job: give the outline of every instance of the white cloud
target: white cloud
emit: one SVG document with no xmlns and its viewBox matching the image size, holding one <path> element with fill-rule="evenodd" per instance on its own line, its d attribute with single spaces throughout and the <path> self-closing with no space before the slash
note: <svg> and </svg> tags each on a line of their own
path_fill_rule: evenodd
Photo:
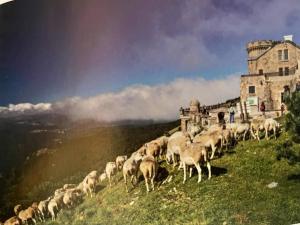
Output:
<svg viewBox="0 0 300 225">
<path fill-rule="evenodd" d="M 153 86 L 143 85 L 139 85 L 131 86 L 119 92 L 108 93 L 84 99 L 79 97 L 68 99 L 62 102 L 57 103 L 52 106 L 55 111 L 66 112 L 74 119 L 82 119 L 87 118 L 99 120 L 110 121 L 129 119 L 142 119 L 169 120 L 178 118 L 178 111 L 180 106 L 187 106 L 192 98 L 198 98 L 202 104 L 214 104 L 235 97 L 239 96 L 239 76 L 236 74 L 228 76 L 223 79 L 215 80 L 208 80 L 201 78 L 189 79 L 183 78 L 177 79 L 167 84 Z"/>
<path fill-rule="evenodd" d="M 7 107 L 0 107 L 0 116 L 23 115 L 38 113 L 51 112 L 60 113 L 68 115 L 74 120 L 81 119 L 93 119 L 101 121 L 113 121 L 131 119 L 131 120 L 142 119 L 167 120 L 172 120 L 178 118 L 178 115 L 180 106 L 187 107 L 191 99 L 196 98 L 200 100 L 201 104 L 214 104 L 232 98 L 239 96 L 239 74 L 233 74 L 222 79 L 210 80 L 202 78 L 180 78 L 166 84 L 156 85 L 152 86 L 146 85 L 138 85 L 130 86 L 118 92 L 114 92 L 102 94 L 92 97 L 87 98 L 75 97 L 51 104 L 52 103 L 40 103 L 35 105 L 29 103 L 11 104 Z"/>
</svg>

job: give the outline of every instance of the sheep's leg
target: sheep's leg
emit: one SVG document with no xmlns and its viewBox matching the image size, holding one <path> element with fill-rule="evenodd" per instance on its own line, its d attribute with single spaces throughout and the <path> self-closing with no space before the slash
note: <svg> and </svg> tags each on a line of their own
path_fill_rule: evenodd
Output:
<svg viewBox="0 0 300 225">
<path fill-rule="evenodd" d="M 206 165 L 208 169 L 208 179 L 211 179 L 211 165 L 209 161 L 207 161 Z"/>
<path fill-rule="evenodd" d="M 198 172 L 198 183 L 200 183 L 202 178 L 202 174 L 200 173 L 202 173 L 201 168 L 199 162 L 194 164 L 196 165 L 195 166 Z"/>
<path fill-rule="evenodd" d="M 154 181 L 155 177 L 154 175 L 151 179 L 152 190 L 154 191 Z"/>
<path fill-rule="evenodd" d="M 276 127 L 274 127 L 273 130 L 274 136 L 276 141 L 277 137 L 276 132 Z"/>
<path fill-rule="evenodd" d="M 111 176 L 110 175 L 108 176 L 109 182 L 109 186 L 111 187 L 112 186 L 111 181 Z"/>
<path fill-rule="evenodd" d="M 151 191 L 149 189 L 148 178 L 145 178 L 145 181 L 147 192 Z"/>
<path fill-rule="evenodd" d="M 176 154 L 172 153 L 173 167 L 174 169 L 177 164 L 175 160 L 175 155 Z"/>
<path fill-rule="evenodd" d="M 211 159 L 213 159 L 216 149 L 216 146 L 215 145 L 211 145 L 212 150 L 212 154 L 210 158 Z"/>
<path fill-rule="evenodd" d="M 269 140 L 268 132 L 268 128 L 266 129 L 265 130 L 265 135 L 267 140 Z"/>
<path fill-rule="evenodd" d="M 182 161 L 183 165 L 184 174 L 183 185 L 185 183 L 186 179 L 186 164 L 183 162 Z"/>
<path fill-rule="evenodd" d="M 191 179 L 192 175 L 192 172 L 193 168 L 191 166 L 190 168 L 190 172 L 189 176 Z"/>
<path fill-rule="evenodd" d="M 127 183 L 127 176 L 124 172 L 123 174 L 124 180 L 126 191 L 129 192 L 128 190 Z"/>
</svg>

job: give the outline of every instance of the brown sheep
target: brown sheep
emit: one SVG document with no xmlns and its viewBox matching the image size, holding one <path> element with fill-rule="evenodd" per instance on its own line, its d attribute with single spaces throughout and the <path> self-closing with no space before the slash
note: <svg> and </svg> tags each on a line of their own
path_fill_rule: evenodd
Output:
<svg viewBox="0 0 300 225">
<path fill-rule="evenodd" d="M 211 167 L 209 159 L 207 150 L 203 144 L 201 143 L 190 143 L 182 150 L 180 150 L 180 159 L 182 163 L 184 171 L 184 176 L 183 183 L 185 183 L 186 179 L 186 174 L 187 166 L 195 166 L 198 172 L 198 183 L 201 182 L 201 169 L 200 164 L 205 163 L 208 169 L 209 175 L 208 174 L 208 179 L 212 178 L 211 177 Z M 190 178 L 191 176 L 191 170 L 190 172 Z"/>
<path fill-rule="evenodd" d="M 36 220 L 36 215 L 35 210 L 31 207 L 26 208 L 28 209 L 22 210 L 20 211 L 18 215 L 18 216 L 21 220 L 23 222 L 21 223 L 28 224 L 29 221 L 32 221 L 35 225 L 37 221 Z"/>
<path fill-rule="evenodd" d="M 157 174 L 158 168 L 158 164 L 154 157 L 152 156 L 145 156 L 142 161 L 140 165 L 140 170 L 142 173 L 145 180 L 146 188 L 148 193 L 150 191 L 149 186 L 150 180 L 151 182 L 152 190 L 154 190 L 154 180 Z"/>
<path fill-rule="evenodd" d="M 150 142 L 146 144 L 145 143 L 146 151 L 146 155 L 149 155 L 155 157 L 153 158 L 158 158 L 156 157 L 160 156 L 160 146 L 155 142 Z"/>
</svg>

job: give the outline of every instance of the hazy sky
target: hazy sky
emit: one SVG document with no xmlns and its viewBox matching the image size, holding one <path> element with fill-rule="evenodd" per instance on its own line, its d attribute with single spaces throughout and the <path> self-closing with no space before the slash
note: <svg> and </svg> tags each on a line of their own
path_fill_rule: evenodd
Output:
<svg viewBox="0 0 300 225">
<path fill-rule="evenodd" d="M 121 92 L 135 84 L 155 87 L 160 84 L 167 85 L 174 80 L 183 78 L 190 80 L 201 78 L 212 80 L 227 79 L 228 75 L 246 73 L 246 55 L 245 46 L 248 41 L 259 39 L 269 39 L 280 40 L 284 34 L 294 34 L 294 41 L 300 43 L 300 2 L 296 0 L 249 0 L 245 1 L 239 0 L 125 0 L 17 0 L 0 6 L 0 105 L 5 106 L 11 103 L 32 102 L 55 102 L 78 95 L 83 98 L 109 92 Z"/>
</svg>

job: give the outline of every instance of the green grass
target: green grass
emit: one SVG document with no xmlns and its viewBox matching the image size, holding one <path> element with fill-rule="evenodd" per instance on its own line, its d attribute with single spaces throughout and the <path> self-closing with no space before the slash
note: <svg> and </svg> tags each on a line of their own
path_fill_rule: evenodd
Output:
<svg viewBox="0 0 300 225">
<path fill-rule="evenodd" d="M 195 170 L 192 178 L 187 180 L 186 184 L 182 185 L 183 171 L 178 171 L 162 162 L 160 166 L 168 171 L 169 176 L 173 175 L 173 180 L 169 183 L 160 186 L 161 181 L 156 181 L 156 187 L 160 185 L 157 191 L 147 193 L 142 178 L 136 188 L 126 193 L 121 174 L 117 176 L 118 183 L 111 188 L 104 184 L 94 198 L 87 198 L 79 205 L 73 209 L 60 212 L 57 221 L 53 222 L 49 221 L 45 224 L 85 224 L 89 225 L 94 224 L 214 224 L 265 224 L 276 225 L 300 223 L 300 164 L 292 166 L 285 160 L 277 161 L 274 149 L 278 142 L 283 142 L 288 138 L 286 133 L 283 133 L 278 141 L 272 140 L 268 141 L 263 140 L 259 143 L 253 140 L 240 143 L 222 157 L 212 161 L 212 179 L 207 181 L 206 170 L 201 183 L 197 185 L 197 175 Z M 266 185 L 274 181 L 279 185 L 270 190 Z"/>
</svg>

